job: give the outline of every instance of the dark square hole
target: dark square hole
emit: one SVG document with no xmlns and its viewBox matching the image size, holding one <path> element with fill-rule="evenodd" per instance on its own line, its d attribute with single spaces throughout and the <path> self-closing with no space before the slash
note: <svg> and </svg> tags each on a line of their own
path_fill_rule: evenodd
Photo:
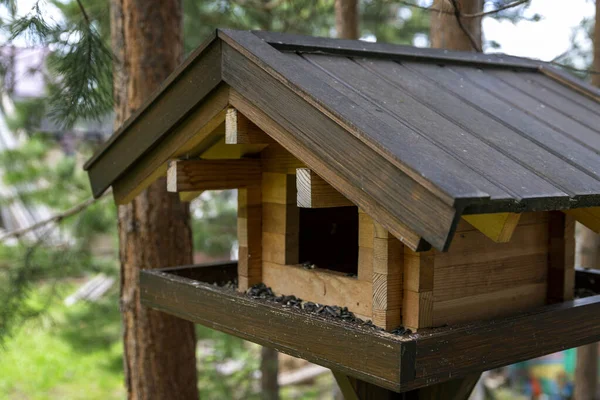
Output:
<svg viewBox="0 0 600 400">
<path fill-rule="evenodd" d="M 358 207 L 337 207 L 335 208 L 323 208 L 319 209 L 299 208 L 299 254 L 300 262 L 313 264 L 318 268 L 327 269 L 345 273 L 357 274 L 358 268 Z"/>
</svg>

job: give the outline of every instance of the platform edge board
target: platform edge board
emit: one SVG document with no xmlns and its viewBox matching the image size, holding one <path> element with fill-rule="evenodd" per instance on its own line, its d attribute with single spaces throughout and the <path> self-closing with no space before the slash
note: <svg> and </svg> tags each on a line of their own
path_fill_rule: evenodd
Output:
<svg viewBox="0 0 600 400">
<path fill-rule="evenodd" d="M 143 270 L 140 276 L 142 304 L 250 341 L 275 348 L 279 351 L 302 358 L 397 392 L 410 390 L 495 368 L 600 340 L 600 295 L 541 307 L 509 317 L 432 329 L 401 337 L 360 327 L 296 310 L 283 308 L 279 305 L 251 298 L 231 290 L 212 285 L 213 280 L 223 282 L 235 275 L 236 262 L 201 266 L 176 267 L 159 270 Z"/>
<path fill-rule="evenodd" d="M 484 370 L 496 368 L 594 342 L 600 340 L 600 332 L 597 328 L 600 323 L 600 295 L 541 307 L 510 317 L 460 325 L 447 328 L 433 329 L 429 334 L 424 332 L 416 339 L 416 379 L 403 386 L 402 390 L 408 390 L 438 383 Z"/>
<path fill-rule="evenodd" d="M 400 391 L 401 382 L 414 379 L 413 370 L 401 370 L 401 366 L 407 368 L 412 365 L 401 362 L 414 357 L 407 354 L 415 349 L 413 345 L 403 346 L 403 341 L 382 333 L 317 316 L 310 316 L 303 312 L 247 297 L 231 290 L 157 270 L 145 270 L 140 273 L 141 299 L 143 305 L 165 312 L 256 343 L 274 348 L 279 351 L 353 376 L 391 390 Z"/>
</svg>

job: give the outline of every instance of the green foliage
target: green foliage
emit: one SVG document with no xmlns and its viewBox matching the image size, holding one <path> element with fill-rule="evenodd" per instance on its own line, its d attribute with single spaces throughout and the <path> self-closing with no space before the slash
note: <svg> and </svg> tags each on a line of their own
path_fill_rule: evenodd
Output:
<svg viewBox="0 0 600 400">
<path fill-rule="evenodd" d="M 219 191 L 215 192 L 206 192 L 198 199 L 192 203 L 193 216 L 192 221 L 192 225 L 194 248 L 196 251 L 200 251 L 210 256 L 227 256 L 230 254 L 233 242 L 237 239 L 237 218 L 236 199 L 234 191 Z"/>
<path fill-rule="evenodd" d="M 56 0 L 52 3 L 64 13 L 64 21 L 56 22 L 46 16 L 42 6 L 42 2 L 38 0 L 27 14 L 17 18 L 14 11 L 12 20 L 0 26 L 0 30 L 8 32 L 11 42 L 17 39 L 24 39 L 28 44 L 52 48 L 53 52 L 47 61 L 47 67 L 52 78 L 49 83 L 50 93 L 49 99 L 50 111 L 49 116 L 65 127 L 72 127 L 78 119 L 99 119 L 112 109 L 112 54 L 107 44 L 109 34 L 107 13 L 88 13 L 80 8 L 79 3 L 72 1 L 65 4 Z M 104 4 L 104 12 L 108 9 L 108 0 L 89 0 L 82 3 L 94 5 L 93 10 Z M 2 70 L 5 75 L 11 67 L 4 61 Z M 80 11 L 76 14 L 75 7 Z"/>
</svg>

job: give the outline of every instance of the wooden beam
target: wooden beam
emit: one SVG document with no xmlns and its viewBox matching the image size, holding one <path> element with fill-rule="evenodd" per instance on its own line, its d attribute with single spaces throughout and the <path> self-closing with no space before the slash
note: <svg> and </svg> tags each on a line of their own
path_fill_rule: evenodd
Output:
<svg viewBox="0 0 600 400">
<path fill-rule="evenodd" d="M 372 311 L 371 283 L 358 280 L 343 273 L 316 268 L 310 269 L 295 265 L 281 265 L 264 261 L 263 266 L 263 282 L 274 290 L 276 294 L 294 295 L 304 300 L 327 305 L 347 306 L 349 310 L 355 313 L 360 317 L 369 319 Z"/>
<path fill-rule="evenodd" d="M 228 103 L 229 89 L 225 87 L 220 87 L 203 102 L 194 113 L 179 125 L 156 146 L 151 149 L 134 164 L 120 177 L 112 185 L 115 203 L 119 205 L 128 203 L 152 183 L 167 173 L 167 163 L 169 159 L 184 157 L 194 157 L 212 145 L 219 135 L 224 135 L 226 107 Z"/>
<path fill-rule="evenodd" d="M 564 213 L 574 217 L 577 221 L 596 233 L 600 233 L 600 207 L 592 207 L 588 208 L 580 208 L 574 209 L 564 210 Z"/>
<path fill-rule="evenodd" d="M 274 140 L 234 108 L 231 107 L 227 109 L 225 121 L 225 144 L 245 144 L 266 145 L 276 143 Z"/>
<path fill-rule="evenodd" d="M 196 191 L 192 192 L 179 192 L 179 197 L 181 202 L 190 202 L 192 201 L 201 195 L 204 191 Z"/>
<path fill-rule="evenodd" d="M 357 325 L 319 316 L 271 302 L 267 302 L 212 285 L 215 280 L 201 278 L 202 273 L 185 274 L 180 270 L 178 276 L 166 270 L 143 270 L 140 275 L 141 301 L 143 305 L 216 329 L 318 364 L 395 391 L 406 391 L 443 382 L 522 361 L 600 340 L 600 296 L 596 296 L 543 306 L 513 316 L 432 329 L 423 334 L 417 333 L 401 337 L 365 328 Z M 227 282 L 226 278 L 219 278 L 215 282 Z M 194 275 L 197 280 L 185 278 Z"/>
<path fill-rule="evenodd" d="M 575 277 L 575 222 L 573 216 L 556 211 L 551 211 L 549 217 L 548 267 L 547 288 L 547 303 L 560 302 L 573 299 L 574 295 Z"/>
<path fill-rule="evenodd" d="M 167 189 L 171 192 L 193 192 L 207 190 L 216 190 L 240 188 L 259 185 L 261 178 L 260 160 L 256 159 L 240 159 L 236 160 L 177 160 L 169 162 L 167 177 Z"/>
<path fill-rule="evenodd" d="M 373 282 L 373 323 L 387 330 L 391 330 L 401 325 L 402 319 L 402 306 L 404 287 L 403 288 L 404 266 L 404 245 L 380 225 L 374 222 L 373 237 L 373 274 L 372 278 Z"/>
<path fill-rule="evenodd" d="M 300 168 L 296 170 L 297 198 L 297 203 L 298 207 L 309 208 L 322 208 L 339 207 L 354 206 L 354 204 L 331 186 L 310 169 L 306 168 Z"/>
<path fill-rule="evenodd" d="M 262 192 L 259 182 L 255 182 L 254 186 L 250 186 L 238 190 L 238 215 L 237 222 L 239 251 L 238 272 L 238 290 L 243 291 L 256 284 L 262 282 Z"/>
<path fill-rule="evenodd" d="M 358 267 L 357 278 L 364 281 L 371 282 L 373 281 L 373 257 L 374 235 L 374 222 L 370 216 L 360 209 L 358 209 L 359 215 L 359 239 L 358 262 Z"/>
<path fill-rule="evenodd" d="M 313 170 L 318 170 L 329 182 L 337 181 L 335 188 L 363 209 L 411 248 L 418 251 L 428 250 L 432 246 L 400 219 L 400 215 L 408 216 L 409 212 L 403 212 L 408 204 L 398 205 L 397 200 L 401 197 L 396 190 L 406 192 L 407 188 L 402 189 L 394 184 L 383 191 L 389 194 L 395 192 L 394 196 L 390 195 L 387 199 L 397 204 L 384 206 L 374 198 L 383 196 L 380 187 L 377 192 L 373 187 L 368 191 L 355 183 L 350 176 L 345 175 L 332 160 L 331 155 L 317 146 L 318 154 L 314 153 L 315 147 L 308 147 L 307 142 L 299 139 L 304 135 L 303 130 L 294 128 L 289 123 L 282 127 L 283 120 L 276 121 L 266 114 L 253 99 L 249 100 L 233 90 L 230 93 L 230 104 L 242 112 L 256 124 L 279 142 L 284 144 L 287 149 Z M 455 213 L 448 209 L 445 205 L 433 200 L 435 212 L 428 214 L 428 219 L 433 216 L 436 221 L 443 221 L 440 225 L 453 224 Z M 410 197 L 423 199 L 428 198 L 431 193 L 422 193 L 420 189 L 411 184 L 406 185 L 415 188 Z M 326 135 L 322 135 L 323 129 L 328 130 L 323 125 L 326 121 L 315 122 L 321 125 L 319 138 L 336 141 Z M 444 244 L 436 241 L 437 245 L 445 246 L 449 230 L 439 236 L 443 236 Z M 371 186 L 372 182 L 367 182 L 372 178 L 364 176 L 366 186 Z M 384 168 L 389 166 L 373 165 L 373 170 Z M 411 217 L 420 218 L 418 213 L 411 213 Z M 348 136 L 346 132 L 340 133 L 340 137 Z M 412 201 L 411 206 L 415 203 L 424 203 L 424 201 L 416 202 Z M 439 227 L 440 233 L 445 228 Z M 288 132 L 287 128 L 294 129 Z M 247 96 L 250 92 L 244 92 Z M 395 174 L 399 171 L 395 168 Z M 338 129 L 332 126 L 331 129 Z"/>
<path fill-rule="evenodd" d="M 433 309 L 434 299 L 433 295 L 434 269 L 434 250 L 418 253 L 405 248 L 404 257 L 404 268 L 403 285 L 404 289 L 402 307 L 402 319 L 404 327 L 411 329 L 413 331 L 433 326 Z"/>
<path fill-rule="evenodd" d="M 497 213 L 493 214 L 484 214 L 464 215 L 461 217 L 486 236 L 495 242 L 500 243 L 504 243 L 509 242 L 520 219 L 520 214 L 512 213 Z"/>
</svg>

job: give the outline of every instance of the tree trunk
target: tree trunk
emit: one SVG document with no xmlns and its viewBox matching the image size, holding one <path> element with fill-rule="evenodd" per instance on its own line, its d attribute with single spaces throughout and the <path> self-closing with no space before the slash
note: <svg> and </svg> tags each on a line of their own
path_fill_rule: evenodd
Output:
<svg viewBox="0 0 600 400">
<path fill-rule="evenodd" d="M 176 194 L 167 193 L 165 179 L 160 179 L 127 205 L 119 207 L 119 229 L 121 272 L 121 307 L 124 329 L 124 370 L 129 399 L 198 399 L 194 327 L 192 323 L 141 306 L 138 280 L 139 270 L 192 263 L 192 246 L 188 207 L 180 202 Z M 179 0 L 111 0 L 111 36 L 115 59 L 114 94 L 115 98 L 116 126 L 120 125 L 150 97 L 152 93 L 180 62 L 182 57 L 181 4 Z"/>
<path fill-rule="evenodd" d="M 261 373 L 261 396 L 263 400 L 279 400 L 278 370 L 278 353 L 276 350 L 266 347 L 262 347 L 261 352 L 261 363 L 260 367 Z"/>
<path fill-rule="evenodd" d="M 577 348 L 577 360 L 575 374 L 575 399 L 580 400 L 592 400 L 596 398 L 598 378 L 598 343 L 594 343 Z M 579 227 L 577 240 L 580 253 L 579 255 L 580 265 L 586 268 L 598 268 L 598 260 L 600 252 L 600 237 L 590 230 L 584 227 Z M 594 32 L 594 57 L 592 66 L 592 70 L 600 70 L 600 1 L 596 0 L 596 20 Z M 600 87 L 600 75 L 592 74 L 592 83 L 596 86 Z"/>
<path fill-rule="evenodd" d="M 337 35 L 338 38 L 349 39 L 357 39 L 360 37 L 359 30 L 359 19 L 358 0 L 335 0 L 335 23 Z"/>
<path fill-rule="evenodd" d="M 435 0 L 433 4 L 434 9 L 444 11 L 442 12 L 431 11 L 430 35 L 431 47 L 438 48 L 444 48 L 453 50 L 472 51 L 476 50 L 471 42 L 470 38 L 460 26 L 454 14 L 455 10 L 451 0 Z M 481 18 L 461 18 L 462 24 L 474 40 L 478 49 L 482 48 L 482 37 Z M 478 13 L 483 11 L 483 0 L 456 0 L 459 9 L 462 14 L 471 14 Z"/>
</svg>

